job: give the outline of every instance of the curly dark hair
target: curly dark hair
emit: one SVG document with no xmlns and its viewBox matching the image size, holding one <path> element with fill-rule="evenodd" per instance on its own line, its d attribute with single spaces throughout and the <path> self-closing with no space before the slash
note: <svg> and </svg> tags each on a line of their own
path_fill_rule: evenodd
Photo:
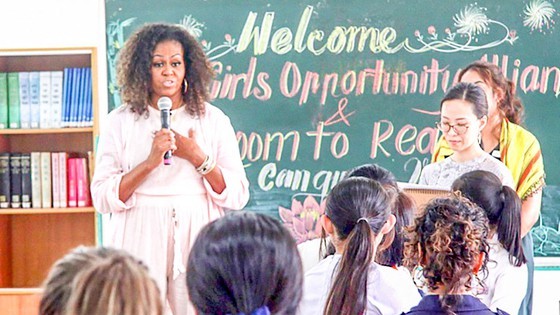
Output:
<svg viewBox="0 0 560 315">
<path fill-rule="evenodd" d="M 185 75 L 188 85 L 187 93 L 183 94 L 183 101 L 186 105 L 186 109 L 191 115 L 198 116 L 203 115 L 205 110 L 205 103 L 210 97 L 207 89 L 214 75 L 214 72 L 205 54 L 195 38 L 183 27 L 171 24 L 154 23 L 145 25 L 130 36 L 119 54 L 117 65 L 117 79 L 122 100 L 132 106 L 132 111 L 141 114 L 146 113 L 151 94 L 151 77 L 150 70 L 154 49 L 159 43 L 167 41 L 176 41 L 182 45 L 184 53 Z"/>
<path fill-rule="evenodd" d="M 407 267 L 412 268 L 418 265 L 423 267 L 423 275 L 429 290 L 444 289 L 444 294 L 439 298 L 442 308 L 446 314 L 455 314 L 454 309 L 462 297 L 454 293 L 464 288 L 470 290 L 473 278 L 478 279 L 478 285 L 484 286 L 482 281 L 476 277 L 473 270 L 478 262 L 481 252 L 483 256 L 481 271 L 486 276 L 489 247 L 487 240 L 488 230 L 488 219 L 482 209 L 467 199 L 458 195 L 451 196 L 432 199 L 426 206 L 422 215 L 416 218 L 413 226 L 408 229 L 411 235 L 405 245 L 405 263 Z"/>
<path fill-rule="evenodd" d="M 484 82 L 490 86 L 496 94 L 500 97 L 497 105 L 501 115 L 505 117 L 510 121 L 516 124 L 522 124 L 524 119 L 524 107 L 521 101 L 516 94 L 516 88 L 513 82 L 505 76 L 497 65 L 484 61 L 479 60 L 470 64 L 459 73 L 459 81 L 467 71 L 473 71 L 480 75 Z"/>
</svg>

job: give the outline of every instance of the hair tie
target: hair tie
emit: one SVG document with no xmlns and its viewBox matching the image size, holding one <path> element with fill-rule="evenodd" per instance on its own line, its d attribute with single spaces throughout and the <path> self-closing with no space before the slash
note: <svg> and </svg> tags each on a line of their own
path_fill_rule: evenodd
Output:
<svg viewBox="0 0 560 315">
<path fill-rule="evenodd" d="M 249 315 L 271 315 L 271 313 L 269 309 L 266 305 L 263 306 L 258 308 L 250 313 Z M 245 315 L 245 313 L 241 313 L 243 312 L 236 314 L 238 315 Z M 230 315 L 232 314 L 227 314 Z"/>
<path fill-rule="evenodd" d="M 255 310 L 250 314 L 252 315 L 270 315 L 271 313 L 269 309 L 266 305 L 263 306 Z"/>
<path fill-rule="evenodd" d="M 357 225 L 360 221 L 365 221 L 369 226 L 369 222 L 367 218 L 366 217 L 363 217 L 359 218 L 356 222 Z"/>
</svg>

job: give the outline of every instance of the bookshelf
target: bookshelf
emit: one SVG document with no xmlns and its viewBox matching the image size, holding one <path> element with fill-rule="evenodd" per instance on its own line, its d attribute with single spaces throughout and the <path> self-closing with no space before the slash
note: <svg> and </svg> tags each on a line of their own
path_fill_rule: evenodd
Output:
<svg viewBox="0 0 560 315">
<path fill-rule="evenodd" d="M 66 207 L 64 208 L 14 208 L 0 209 L 0 305 L 27 303 L 37 304 L 40 291 L 39 287 L 46 276 L 53 263 L 71 249 L 79 245 L 91 246 L 96 244 L 97 236 L 97 217 L 93 207 Z M 97 53 L 95 47 L 78 47 L 73 48 L 17 49 L 0 49 L 0 72 L 62 71 L 66 68 L 91 68 L 91 94 L 93 126 L 34 129 L 0 129 L 0 152 L 77 152 L 86 156 L 88 152 L 93 152 L 96 138 L 98 134 L 97 77 Z"/>
</svg>

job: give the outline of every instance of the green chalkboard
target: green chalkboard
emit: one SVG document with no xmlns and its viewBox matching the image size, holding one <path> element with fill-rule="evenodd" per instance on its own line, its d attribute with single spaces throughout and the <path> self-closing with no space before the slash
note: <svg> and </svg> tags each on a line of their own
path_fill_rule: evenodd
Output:
<svg viewBox="0 0 560 315">
<path fill-rule="evenodd" d="M 439 101 L 446 89 L 452 85 L 460 68 L 477 59 L 485 59 L 498 64 L 516 84 L 526 107 L 526 126 L 541 142 L 547 176 L 541 223 L 532 231 L 536 238 L 535 251 L 539 256 L 560 256 L 560 165 L 557 161 L 560 151 L 556 140 L 560 133 L 560 31 L 554 27 L 559 19 L 560 3 L 542 0 L 508 1 L 350 1 L 173 0 L 169 1 L 123 0 L 107 0 L 106 5 L 110 109 L 120 103 L 115 88 L 114 62 L 119 49 L 130 33 L 146 22 L 168 22 L 180 24 L 197 36 L 218 73 L 211 89 L 215 104 L 230 117 L 238 134 L 239 145 L 251 186 L 251 198 L 247 209 L 285 218 L 292 216 L 308 221 L 299 237 L 304 238 L 313 234 L 312 224 L 321 208 L 323 197 L 349 168 L 361 164 L 375 162 L 393 171 L 400 181 L 414 182 L 428 159 L 437 135 L 434 123 L 438 117 Z"/>
</svg>

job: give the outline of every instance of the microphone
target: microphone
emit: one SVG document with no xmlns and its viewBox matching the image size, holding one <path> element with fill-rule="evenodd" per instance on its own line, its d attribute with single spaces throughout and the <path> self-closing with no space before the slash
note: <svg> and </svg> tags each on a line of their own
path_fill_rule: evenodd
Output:
<svg viewBox="0 0 560 315">
<path fill-rule="evenodd" d="M 170 111 L 172 106 L 172 102 L 170 98 L 165 96 L 160 98 L 157 102 L 157 105 L 160 111 L 161 115 L 161 127 L 166 129 L 170 129 Z M 170 150 L 164 153 L 164 165 L 170 165 L 172 160 L 172 151 Z"/>
</svg>

